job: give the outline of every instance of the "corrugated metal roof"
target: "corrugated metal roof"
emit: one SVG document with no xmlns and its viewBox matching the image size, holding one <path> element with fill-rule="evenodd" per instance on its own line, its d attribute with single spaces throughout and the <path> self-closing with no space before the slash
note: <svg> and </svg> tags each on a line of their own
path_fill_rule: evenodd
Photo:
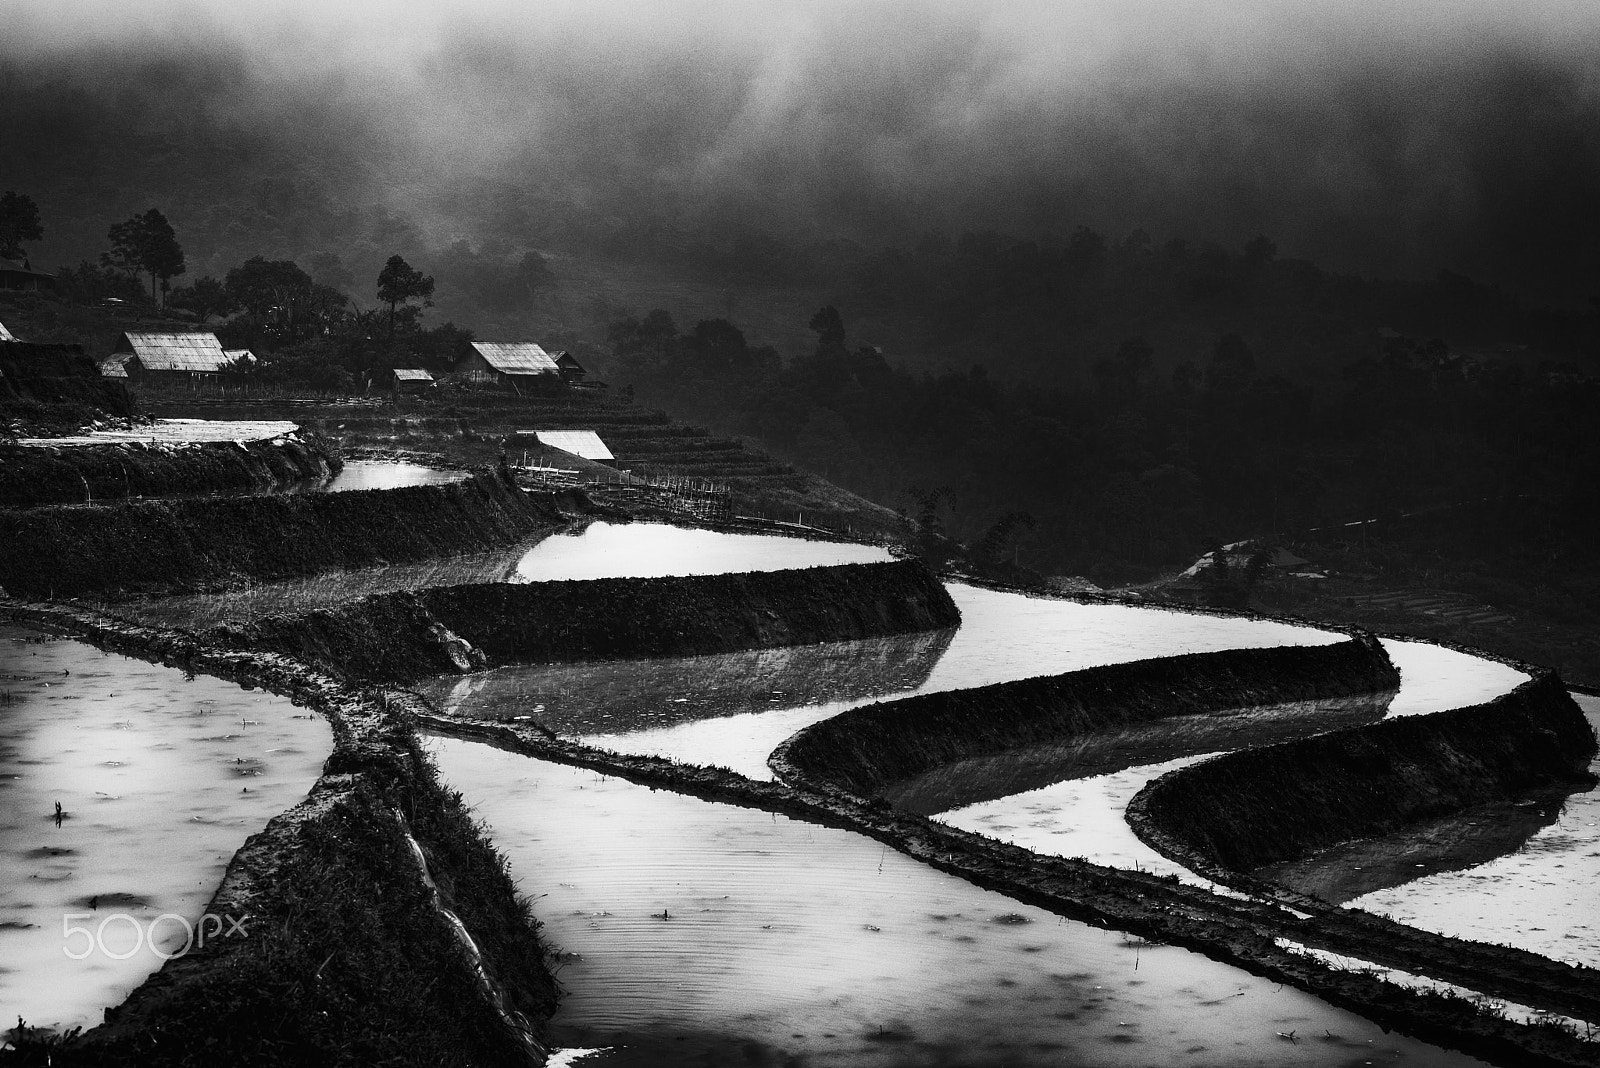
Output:
<svg viewBox="0 0 1600 1068">
<path fill-rule="evenodd" d="M 18 339 L 9 332 L 3 323 L 0 323 L 0 341 L 13 342 Z"/>
<path fill-rule="evenodd" d="M 132 356 L 124 355 L 115 355 L 100 361 L 98 365 L 99 372 L 102 377 L 121 378 L 127 378 L 126 362 Z"/>
<path fill-rule="evenodd" d="M 421 369 L 394 369 L 393 374 L 397 381 L 430 382 L 434 380 L 430 373 Z"/>
<path fill-rule="evenodd" d="M 539 431 L 536 436 L 541 444 L 573 454 L 585 459 L 597 461 L 614 461 L 614 457 L 595 431 Z"/>
<path fill-rule="evenodd" d="M 123 337 L 146 371 L 183 371 L 213 373 L 227 370 L 231 362 L 214 333 L 205 332 L 168 333 L 127 332 Z"/>
<path fill-rule="evenodd" d="M 252 351 L 248 349 L 235 349 L 233 350 L 224 350 L 224 354 L 231 364 L 238 365 L 254 364 L 257 359 Z"/>
<path fill-rule="evenodd" d="M 520 375 L 559 374 L 559 369 L 554 359 L 538 343 L 526 342 L 472 342 L 473 347 L 493 369 L 502 373 Z"/>
</svg>

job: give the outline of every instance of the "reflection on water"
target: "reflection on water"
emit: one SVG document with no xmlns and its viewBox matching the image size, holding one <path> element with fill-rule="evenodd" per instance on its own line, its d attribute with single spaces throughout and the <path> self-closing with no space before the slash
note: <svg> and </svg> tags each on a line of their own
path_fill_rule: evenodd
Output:
<svg viewBox="0 0 1600 1068">
<path fill-rule="evenodd" d="M 1079 735 L 1063 742 L 1022 747 L 954 762 L 889 787 L 882 794 L 899 809 L 927 815 L 1028 791 L 1065 780 L 1100 776 L 1131 767 L 1161 763 L 1180 757 L 1271 744 L 1382 719 L 1391 694 L 1385 693 L 1314 702 L 1300 702 L 1130 723 L 1118 727 Z"/>
<path fill-rule="evenodd" d="M 1389 717 L 1424 714 L 1482 703 L 1508 692 L 1529 679 L 1527 674 L 1499 662 L 1423 642 L 1382 639 L 1382 643 L 1402 677 L 1402 684 L 1389 709 Z"/>
<path fill-rule="evenodd" d="M 483 719 L 530 718 L 559 734 L 585 733 L 601 726 L 617 732 L 640 731 L 725 716 L 754 707 L 817 703 L 833 699 L 866 699 L 920 687 L 952 640 L 953 629 L 875 639 L 772 648 L 706 656 L 550 665 L 514 665 L 463 676 L 440 676 L 417 687 L 440 711 Z"/>
<path fill-rule="evenodd" d="M 1108 866 L 1150 872 L 1222 892 L 1222 888 L 1154 850 L 1135 835 L 1124 817 L 1128 804 L 1150 781 L 1216 754 L 1198 753 L 1155 764 L 1138 765 L 1105 774 L 1064 780 L 1036 789 L 978 803 L 937 814 L 938 822 L 1017 845 L 1036 854 L 1079 858 Z"/>
<path fill-rule="evenodd" d="M 517 581 L 630 577 L 652 577 L 782 570 L 855 563 L 881 562 L 893 559 L 887 549 L 877 546 L 827 542 L 765 535 L 735 534 L 652 523 L 617 524 L 598 522 L 576 534 L 552 536 L 524 554 L 516 565 Z"/>
<path fill-rule="evenodd" d="M 878 686 L 880 696 L 958 689 L 1144 658 L 1253 646 L 1326 644 L 1344 638 L 1339 634 L 1266 621 L 1166 612 L 1120 605 L 1086 604 L 996 591 L 955 583 L 948 587 L 962 614 L 962 623 L 923 683 L 897 691 Z M 622 752 L 661 755 L 688 762 L 724 766 L 752 778 L 771 779 L 765 760 L 777 745 L 800 729 L 869 699 L 835 691 L 821 704 L 799 699 L 771 701 L 771 687 L 753 678 L 745 706 L 720 698 L 718 719 L 695 718 L 670 726 L 621 731 L 602 720 L 570 727 L 587 743 Z M 857 673 L 870 677 L 888 660 L 884 655 L 865 655 Z M 870 641 L 851 644 L 862 651 L 874 647 Z M 698 703 L 698 695 L 686 693 L 686 704 Z"/>
<path fill-rule="evenodd" d="M 1523 800 L 1475 807 L 1468 811 L 1416 824 L 1394 834 L 1344 843 L 1302 859 L 1257 868 L 1252 874 L 1337 904 L 1443 872 L 1471 868 L 1520 849 L 1529 839 L 1559 818 L 1564 803 L 1561 798 Z"/>
<path fill-rule="evenodd" d="M 339 492 L 388 489 L 452 483 L 464 480 L 471 476 L 469 471 L 438 469 L 410 462 L 371 460 L 351 460 L 345 462 L 341 471 L 326 480 L 319 480 L 299 487 L 304 491 Z"/>
<path fill-rule="evenodd" d="M 551 1036 L 561 1046 L 630 1046 L 616 1063 L 670 1065 L 803 1063 L 809 1066 L 978 1065 L 1206 1065 L 1357 1064 L 1466 1065 L 1477 1060 L 1395 1036 L 1307 995 L 1177 948 L 1147 945 L 1044 912 L 937 872 L 863 836 L 659 791 L 451 738 L 432 741 L 444 779 L 467 796 L 537 902 L 544 934 L 560 951 L 566 993 Z M 1278 1032 L 1304 1036 L 1291 1046 Z"/>
<path fill-rule="evenodd" d="M 99 1024 L 103 1008 L 117 1004 L 163 961 L 143 940 L 154 927 L 162 953 L 175 953 L 185 940 L 183 921 L 198 921 L 233 853 L 271 818 L 304 797 L 332 746 L 329 725 L 280 698 L 218 680 L 101 652 L 74 640 L 34 641 L 27 630 L 0 625 L 0 1021 L 61 1028 Z M 63 922 L 95 932 L 64 937 Z"/>
<path fill-rule="evenodd" d="M 1350 901 L 1349 906 L 1389 915 L 1401 922 L 1455 936 L 1516 946 L 1561 960 L 1600 968 L 1600 853 L 1600 788 L 1567 796 L 1556 819 L 1539 829 L 1513 852 L 1469 869 L 1430 874 L 1402 886 L 1370 893 Z M 1600 698 L 1574 694 L 1593 728 L 1600 730 Z M 1599 757 L 1590 766 L 1590 771 L 1600 775 Z M 1515 815 L 1505 821 L 1515 831 Z"/>
</svg>

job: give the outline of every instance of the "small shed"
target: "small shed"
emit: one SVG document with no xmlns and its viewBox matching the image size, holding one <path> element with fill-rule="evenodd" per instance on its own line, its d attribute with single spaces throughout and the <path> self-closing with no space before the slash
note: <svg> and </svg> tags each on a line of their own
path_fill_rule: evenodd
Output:
<svg viewBox="0 0 1600 1068">
<path fill-rule="evenodd" d="M 253 368 L 258 363 L 258 359 L 250 349 L 223 350 L 229 362 L 231 370 L 243 370 Z"/>
<path fill-rule="evenodd" d="M 562 376 L 555 359 L 538 344 L 531 342 L 475 342 L 471 343 L 471 352 L 462 360 L 458 370 L 472 381 L 508 386 L 518 391 L 545 392 L 559 386 Z"/>
<path fill-rule="evenodd" d="M 126 356 L 124 363 L 128 377 L 133 380 L 145 378 L 168 378 L 218 375 L 236 369 L 213 332 L 127 332 L 122 335 L 112 356 Z"/>
<path fill-rule="evenodd" d="M 33 270 L 30 263 L 25 260 L 21 262 L 0 258 L 0 289 L 30 291 L 55 291 L 58 279 L 53 275 Z"/>
<path fill-rule="evenodd" d="M 563 350 L 554 354 L 556 364 L 562 377 L 570 382 L 581 382 L 587 375 L 587 371 L 570 352 Z"/>
<path fill-rule="evenodd" d="M 419 392 L 435 386 L 435 381 L 432 375 L 424 369 L 392 369 L 391 375 L 390 388 L 397 392 Z"/>
<path fill-rule="evenodd" d="M 540 445 L 573 454 L 581 458 L 610 465 L 615 464 L 615 457 L 596 432 L 588 430 L 576 431 L 537 431 L 536 436 Z"/>
</svg>

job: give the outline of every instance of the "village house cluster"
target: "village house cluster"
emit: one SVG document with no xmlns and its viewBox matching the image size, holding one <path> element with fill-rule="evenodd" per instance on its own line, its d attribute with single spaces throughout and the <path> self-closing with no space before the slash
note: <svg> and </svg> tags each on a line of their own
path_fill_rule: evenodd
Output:
<svg viewBox="0 0 1600 1068">
<path fill-rule="evenodd" d="M 208 331 L 129 331 L 120 335 L 112 354 L 100 362 L 101 375 L 133 381 L 197 380 L 247 374 L 259 363 L 249 349 L 224 349 L 216 334 Z M 533 341 L 495 342 L 472 342 L 470 351 L 447 376 L 466 384 L 507 389 L 523 395 L 544 395 L 584 380 L 588 372 L 568 351 L 549 352 Z M 415 392 L 436 386 L 435 375 L 421 368 L 397 368 L 383 372 L 372 386 L 402 392 Z"/>
</svg>

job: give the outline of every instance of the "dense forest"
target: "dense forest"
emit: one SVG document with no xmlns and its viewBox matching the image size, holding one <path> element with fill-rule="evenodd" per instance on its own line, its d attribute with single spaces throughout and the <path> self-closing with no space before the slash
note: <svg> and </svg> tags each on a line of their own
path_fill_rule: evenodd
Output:
<svg viewBox="0 0 1600 1068">
<path fill-rule="evenodd" d="M 1271 240 L 1257 236 L 1235 252 L 1173 238 L 1157 249 L 1142 232 L 1113 242 L 1082 226 L 1057 245 L 970 233 L 951 241 L 932 233 L 912 251 L 784 248 L 775 237 L 754 246 L 698 247 L 670 267 L 683 277 L 739 286 L 742 301 L 803 281 L 803 292 L 840 293 L 790 330 L 810 343 L 781 352 L 722 316 L 678 324 L 668 309 L 633 316 L 602 302 L 587 321 L 533 335 L 549 347 L 570 348 L 617 391 L 734 433 L 967 544 L 977 565 L 1130 583 L 1189 560 L 1214 542 L 1297 539 L 1313 528 L 1488 500 L 1553 500 L 1586 523 L 1600 475 L 1600 445 L 1585 428 L 1600 396 L 1600 312 L 1541 308 L 1449 272 L 1427 282 L 1390 282 L 1327 274 L 1308 262 L 1279 259 Z M 474 320 L 442 322 L 437 302 L 454 286 L 492 302 L 533 306 L 564 283 L 533 249 L 499 273 L 481 270 L 463 242 L 413 266 L 396 252 L 363 284 L 336 252 L 313 252 L 307 264 L 256 255 L 197 278 L 187 262 L 216 263 L 216 254 L 153 207 L 108 228 L 104 255 L 58 271 L 66 307 L 115 299 L 213 326 L 229 346 L 255 350 L 261 382 L 334 391 L 362 390 L 382 367 L 423 365 L 447 373 L 473 337 L 495 336 Z M 38 340 L 87 340 L 92 350 L 109 347 L 111 336 L 88 338 L 60 307 Z M 130 235 L 157 219 L 160 255 L 142 260 Z M 46 210 L 29 236 L 56 224 Z"/>
<path fill-rule="evenodd" d="M 745 434 L 865 495 L 920 513 L 927 504 L 956 537 L 998 554 L 1020 547 L 1020 561 L 1039 571 L 1083 573 L 1102 581 L 1129 581 L 1193 557 L 1211 542 L 1253 537 L 1282 541 L 1316 526 L 1494 498 L 1591 496 L 1600 472 L 1600 444 L 1585 428 L 1600 398 L 1600 380 L 1571 363 L 1462 356 L 1441 341 L 1373 331 L 1361 355 L 1327 376 L 1266 374 L 1252 345 L 1237 332 L 1216 336 L 1205 356 L 1157 373 L 1157 353 L 1144 337 L 1130 337 L 1091 366 L 1092 385 L 1047 387 L 994 375 L 982 360 L 966 371 L 919 375 L 891 364 L 875 346 L 853 346 L 839 312 L 826 306 L 811 321 L 816 348 L 786 361 L 769 347 L 752 347 L 732 323 L 709 319 L 681 332 L 663 310 L 612 324 L 610 378 L 636 384 L 642 395 Z"/>
</svg>

